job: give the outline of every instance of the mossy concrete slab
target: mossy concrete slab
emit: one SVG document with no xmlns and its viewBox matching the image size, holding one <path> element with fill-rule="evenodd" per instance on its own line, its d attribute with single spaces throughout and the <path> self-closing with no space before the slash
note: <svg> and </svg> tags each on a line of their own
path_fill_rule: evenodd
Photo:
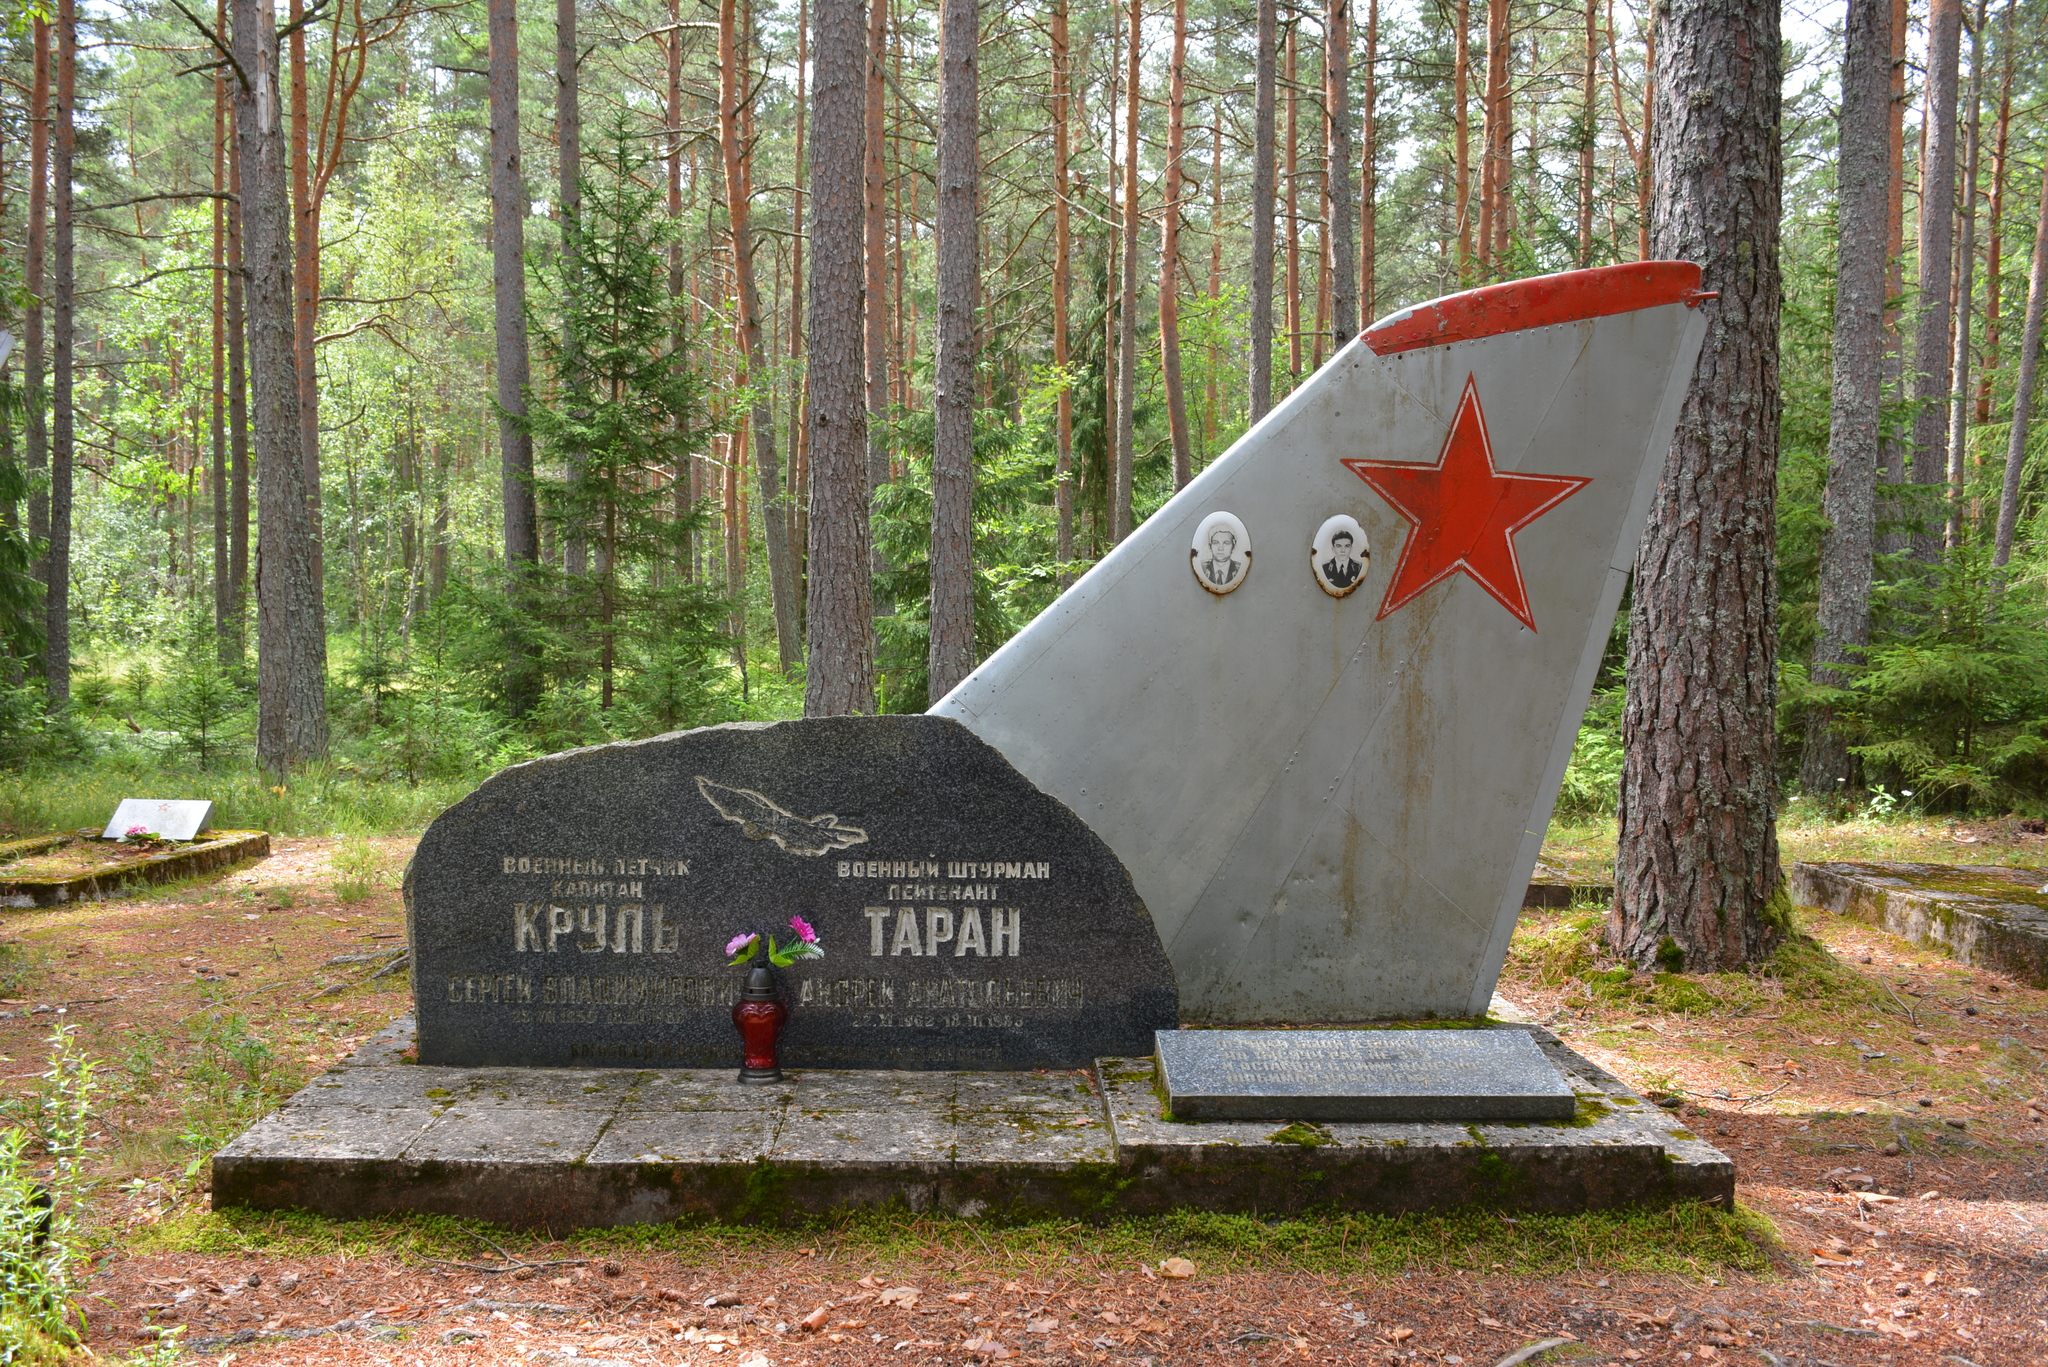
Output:
<svg viewBox="0 0 2048 1367">
<path fill-rule="evenodd" d="M 2042 870 L 1990 865 L 1944 865 L 1897 862 L 1795 863 L 1789 879 L 1794 902 L 1871 924 L 1919 944 L 1938 949 L 1962 963 L 1995 970 L 2036 988 L 2048 988 L 2048 876 Z"/>
<path fill-rule="evenodd" d="M 1732 1202 L 1735 1164 L 1613 1076 L 1569 1049 L 1541 1026 L 1502 1024 L 1493 1028 L 1526 1030 L 1578 1095 L 1577 1117 L 1571 1122 L 1448 1123 L 1372 1122 L 1178 1121 L 1166 1110 L 1151 1059 L 1103 1060 L 1099 1068 L 1120 1162 L 1137 1177 L 1121 1198 L 1130 1210 L 1162 1210 L 1180 1206 L 1279 1212 L 1329 1207 L 1389 1214 L 1477 1203 L 1524 1210 L 1569 1211 L 1694 1200 Z"/>
<path fill-rule="evenodd" d="M 268 834 L 262 831 L 211 831 L 195 842 L 105 865 L 82 873 L 8 878 L 0 869 L 0 908 L 47 907 L 116 896 L 133 887 L 163 883 L 207 873 L 248 858 L 268 856 L 270 850 Z M 55 846 L 70 836 L 62 835 L 17 842 L 0 849 L 0 859 L 21 858 Z M 80 837 L 98 839 L 97 829 L 78 832 Z"/>
<path fill-rule="evenodd" d="M 1148 1060 L 1103 1060 L 1092 1073 L 791 1072 L 785 1086 L 741 1087 L 727 1070 L 446 1069 L 407 1062 L 412 1022 L 400 1020 L 215 1155 L 212 1188 L 215 1207 L 308 1210 L 340 1218 L 418 1211 L 552 1230 L 701 1218 L 770 1224 L 865 1208 L 1092 1218 L 1189 1206 L 1256 1214 L 1322 1208 L 1391 1212 L 1446 1208 L 1477 1202 L 1513 1209 L 1552 1210 L 1733 1198 L 1733 1163 L 1538 1027 L 1527 1028 L 1580 1094 L 1579 1120 L 1566 1125 L 1176 1124 L 1163 1113 Z"/>
</svg>

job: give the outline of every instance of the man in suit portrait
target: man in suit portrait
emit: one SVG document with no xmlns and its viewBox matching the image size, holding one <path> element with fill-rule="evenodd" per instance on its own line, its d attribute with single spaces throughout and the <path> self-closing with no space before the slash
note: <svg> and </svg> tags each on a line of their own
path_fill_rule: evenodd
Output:
<svg viewBox="0 0 2048 1367">
<path fill-rule="evenodd" d="M 1337 590 L 1347 590 L 1357 582 L 1364 569 L 1364 563 L 1353 555 L 1354 539 L 1350 531 L 1339 528 L 1331 537 L 1332 557 L 1321 565 L 1323 577 L 1330 587 Z"/>
<path fill-rule="evenodd" d="M 1211 531 L 1208 540 L 1210 555 L 1202 564 L 1203 574 L 1209 583 L 1218 587 L 1226 587 L 1233 583 L 1241 571 L 1243 563 L 1235 558 L 1236 536 L 1229 528 L 1220 526 Z"/>
</svg>

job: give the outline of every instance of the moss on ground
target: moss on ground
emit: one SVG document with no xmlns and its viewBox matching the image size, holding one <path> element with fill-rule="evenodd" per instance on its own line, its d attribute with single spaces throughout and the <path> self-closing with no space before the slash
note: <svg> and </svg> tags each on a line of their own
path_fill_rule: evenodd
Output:
<svg viewBox="0 0 2048 1367">
<path fill-rule="evenodd" d="M 564 1241 L 443 1217 L 414 1216 L 344 1222 L 300 1213 L 191 1210 L 138 1233 L 133 1252 L 296 1257 L 333 1256 L 473 1260 L 534 1253 L 669 1252 L 701 1262 L 729 1255 L 756 1259 L 810 1249 L 817 1257 L 846 1256 L 866 1265 L 963 1259 L 1022 1268 L 1056 1269 L 1080 1260 L 1125 1268 L 1178 1253 L 1195 1257 L 1211 1271 L 1271 1269 L 1369 1273 L 1499 1267 L 1514 1273 L 1542 1274 L 1581 1269 L 1705 1276 L 1769 1270 L 1779 1237 L 1769 1220 L 1754 1211 L 1687 1203 L 1669 1207 L 1557 1215 L 1523 1212 L 1510 1224 L 1492 1209 L 1386 1216 L 1331 1212 L 1275 1218 L 1186 1210 L 1155 1218 L 1010 1223 L 895 1213 L 854 1216 L 783 1229 L 680 1223 L 583 1231 Z"/>
</svg>

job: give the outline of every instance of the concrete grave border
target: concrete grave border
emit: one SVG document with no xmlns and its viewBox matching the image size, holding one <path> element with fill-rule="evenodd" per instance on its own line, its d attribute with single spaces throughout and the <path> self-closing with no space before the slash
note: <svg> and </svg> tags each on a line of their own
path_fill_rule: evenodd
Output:
<svg viewBox="0 0 2048 1367">
<path fill-rule="evenodd" d="M 1944 953 L 1962 963 L 1995 970 L 2036 988 L 2048 988 L 2048 893 L 2042 892 L 2043 871 L 1992 865 L 1954 866 L 1898 862 L 1795 863 L 1789 875 L 1790 891 L 1795 903 L 1863 922 Z"/>
<path fill-rule="evenodd" d="M 54 906 L 115 896 L 130 886 L 158 884 L 206 873 L 248 858 L 267 856 L 271 851 L 267 831 L 213 831 L 197 842 L 105 866 L 87 873 L 58 877 L 7 878 L 4 866 L 0 866 L 0 907 L 16 909 Z M 24 858 L 47 850 L 73 836 L 57 834 L 0 844 L 0 859 Z M 98 839 L 101 833 L 95 827 L 76 832 L 79 837 Z"/>
<path fill-rule="evenodd" d="M 402 1018 L 214 1155 L 211 1186 L 214 1208 L 302 1209 L 342 1219 L 414 1211 L 555 1231 L 689 1219 L 774 1224 L 865 1209 L 903 1209 L 970 1216 L 1099 1218 L 1191 1208 L 1266 1215 L 1327 1210 L 1392 1214 L 1473 1205 L 1550 1213 L 1695 1200 L 1732 1204 L 1735 1163 L 1539 1026 L 1491 1022 L 1475 1027 L 1528 1030 L 1578 1093 L 1578 1119 L 1565 1124 L 1177 1123 L 1166 1117 L 1149 1059 L 1105 1059 L 1090 1073 L 803 1072 L 788 1087 L 740 1089 L 727 1071 L 427 1067 L 407 1062 L 413 1023 Z"/>
</svg>

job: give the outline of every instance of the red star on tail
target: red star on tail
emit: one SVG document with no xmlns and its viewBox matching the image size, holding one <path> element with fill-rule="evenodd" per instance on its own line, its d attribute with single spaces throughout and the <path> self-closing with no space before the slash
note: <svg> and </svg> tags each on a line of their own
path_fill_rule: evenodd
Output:
<svg viewBox="0 0 2048 1367">
<path fill-rule="evenodd" d="M 1474 377 L 1469 376 L 1436 464 L 1348 459 L 1342 462 L 1384 498 L 1411 526 L 1378 616 L 1382 620 L 1436 583 L 1462 571 L 1533 632 L 1536 628 L 1514 545 L 1514 535 L 1591 482 L 1589 478 L 1497 472 L 1495 467 Z"/>
</svg>

